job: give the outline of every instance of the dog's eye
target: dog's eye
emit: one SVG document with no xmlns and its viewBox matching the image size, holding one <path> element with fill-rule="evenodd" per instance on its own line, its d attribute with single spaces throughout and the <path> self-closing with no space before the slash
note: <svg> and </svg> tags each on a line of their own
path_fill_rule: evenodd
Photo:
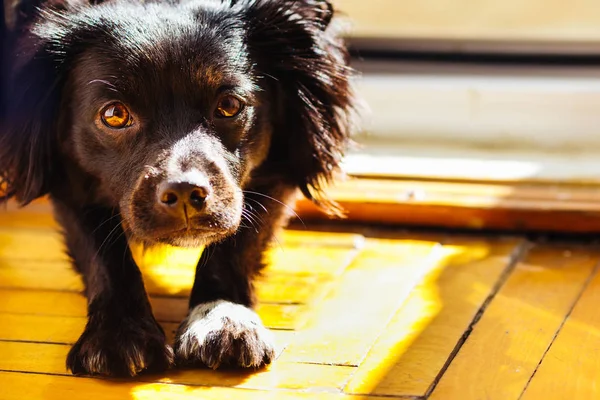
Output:
<svg viewBox="0 0 600 400">
<path fill-rule="evenodd" d="M 221 98 L 218 103 L 216 108 L 215 113 L 217 117 L 226 118 L 230 118 L 236 116 L 242 110 L 243 106 L 242 102 L 236 97 L 228 95 Z"/>
<path fill-rule="evenodd" d="M 101 119 L 104 124 L 110 128 L 119 129 L 127 127 L 131 125 L 133 121 L 130 113 L 126 106 L 121 103 L 111 103 L 103 108 L 100 113 Z"/>
</svg>

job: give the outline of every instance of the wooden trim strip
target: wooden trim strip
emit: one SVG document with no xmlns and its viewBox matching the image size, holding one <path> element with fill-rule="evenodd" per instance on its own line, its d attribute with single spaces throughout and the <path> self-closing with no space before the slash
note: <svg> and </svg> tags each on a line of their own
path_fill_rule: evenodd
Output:
<svg viewBox="0 0 600 400">
<path fill-rule="evenodd" d="M 451 182 L 439 182 L 412 180 L 366 179 L 355 178 L 345 182 L 339 182 L 329 190 L 329 195 L 347 211 L 347 220 L 353 222 L 392 225 L 471 229 L 487 229 L 516 231 L 590 233 L 600 232 L 600 186 L 541 184 Z M 328 217 L 310 202 L 300 198 L 297 204 L 297 211 L 304 222 L 324 220 Z"/>
</svg>

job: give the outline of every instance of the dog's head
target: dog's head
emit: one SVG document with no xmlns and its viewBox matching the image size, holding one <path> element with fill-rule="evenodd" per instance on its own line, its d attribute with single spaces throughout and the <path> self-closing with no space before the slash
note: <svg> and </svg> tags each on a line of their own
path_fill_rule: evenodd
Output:
<svg viewBox="0 0 600 400">
<path fill-rule="evenodd" d="M 149 243 L 161 242 L 179 245 L 197 245 L 222 238 L 238 229 L 243 209 L 244 189 L 258 171 L 275 174 L 311 198 L 337 167 L 347 140 L 352 99 L 345 49 L 330 27 L 333 10 L 325 0 L 216 0 L 137 2 L 116 0 L 98 5 L 63 3 L 41 12 L 13 52 L 0 134 L 0 181 L 4 180 L 5 192 L 25 204 L 56 189 L 75 168 L 94 181 L 90 189 L 95 196 L 120 209 L 125 224 L 136 238 Z"/>
</svg>

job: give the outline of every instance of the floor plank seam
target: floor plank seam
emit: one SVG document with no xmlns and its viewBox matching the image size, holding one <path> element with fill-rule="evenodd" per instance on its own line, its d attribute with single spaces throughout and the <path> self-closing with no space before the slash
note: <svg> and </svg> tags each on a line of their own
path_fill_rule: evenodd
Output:
<svg viewBox="0 0 600 400">
<path fill-rule="evenodd" d="M 86 318 L 86 315 L 51 314 L 45 313 L 34 312 L 30 312 L 0 311 L 0 315 L 15 316 L 43 317 L 55 318 L 76 319 L 82 319 Z M 171 321 L 164 321 L 160 320 L 157 322 L 168 323 L 174 323 Z"/>
<path fill-rule="evenodd" d="M 539 368 L 543 362 L 555 341 L 558 336 L 562 330 L 565 324 L 570 317 L 573 311 L 586 290 L 589 286 L 600 270 L 600 261 L 598 261 L 595 266 L 593 270 L 586 280 L 581 289 L 574 300 L 564 318 L 559 325 L 554 334 L 533 372 L 526 383 L 522 391 L 517 400 L 521 400 L 525 394 L 530 384 L 533 380 Z"/>
<path fill-rule="evenodd" d="M 443 376 L 478 323 L 488 306 L 506 282 L 511 274 L 518 264 L 526 255 L 533 246 L 533 243 L 527 240 L 525 240 L 516 246 L 510 257 L 506 267 L 492 289 L 490 293 L 482 304 L 471 322 L 463 334 L 459 339 L 451 353 L 449 354 L 448 358 L 436 376 L 422 399 L 428 399 L 434 391 Z"/>
<path fill-rule="evenodd" d="M 34 340 L 12 339 L 0 339 L 0 342 L 13 343 L 24 343 L 37 344 L 50 345 L 67 346 L 71 346 L 75 343 L 63 342 L 54 342 L 38 341 Z"/>
<path fill-rule="evenodd" d="M 146 379 L 108 378 L 97 376 L 94 377 L 86 376 L 73 375 L 67 372 L 63 373 L 43 373 L 31 371 L 18 371 L 6 369 L 0 369 L 0 373 L 17 374 L 21 374 L 37 376 L 52 376 L 73 379 L 89 379 L 107 382 L 120 383 L 137 383 L 156 384 L 168 386 L 175 386 L 195 388 L 206 388 L 229 389 L 238 391 L 276 393 L 288 393 L 313 394 L 317 395 L 322 394 L 340 395 L 344 397 L 358 396 L 351 394 L 346 394 L 338 390 L 320 390 L 300 389 L 278 388 L 268 388 L 270 387 L 261 388 L 226 386 L 183 383 L 168 382 Z M 404 400 L 422 400 L 422 397 L 408 396 L 378 395 L 362 395 L 359 397 Z"/>
<path fill-rule="evenodd" d="M 49 372 L 47 373 L 43 373 L 32 371 L 18 371 L 7 369 L 0 369 L 0 373 L 19 374 L 31 375 L 38 376 L 53 376 L 62 377 L 66 376 L 65 374 L 53 373 Z M 78 379 L 82 378 L 86 378 L 88 377 L 82 376 L 71 375 L 72 378 Z M 103 378 L 99 378 L 97 379 L 101 379 Z"/>
<path fill-rule="evenodd" d="M 292 392 L 290 393 L 306 392 L 302 389 L 263 388 L 254 388 L 227 386 L 208 385 L 184 383 L 166 382 L 154 379 L 145 379 L 141 376 L 134 378 L 113 378 L 98 376 L 74 375 L 67 372 L 63 373 L 57 373 L 53 372 L 49 373 L 43 373 L 31 371 L 19 371 L 0 369 L 0 373 L 23 374 L 41 376 L 39 375 L 53 376 L 74 379 L 88 379 L 116 383 L 137 383 L 158 384 L 168 386 L 197 387 L 195 388 L 223 388 L 244 391 L 267 392 L 265 391 L 282 392 Z M 333 393 L 324 391 L 320 393 Z"/>
<path fill-rule="evenodd" d="M 352 394 L 344 393 L 344 396 L 350 397 L 351 396 L 365 397 L 371 399 L 386 399 L 407 400 L 424 400 L 425 398 L 421 396 L 398 395 L 378 394 Z"/>
<path fill-rule="evenodd" d="M 42 288 L 23 287 L 13 286 L 4 286 L 0 285 L 0 290 L 5 291 L 15 291 L 38 292 L 62 293 L 74 293 L 84 295 L 84 292 L 77 290 L 66 290 L 62 289 Z M 0 270 L 4 267 L 0 266 Z"/>
<path fill-rule="evenodd" d="M 360 366 L 359 364 L 355 364 L 355 363 L 351 364 L 333 363 L 320 362 L 310 361 L 294 361 L 291 360 L 286 362 L 301 364 L 314 365 L 322 365 L 334 367 L 335 367 L 356 368 Z"/>
</svg>

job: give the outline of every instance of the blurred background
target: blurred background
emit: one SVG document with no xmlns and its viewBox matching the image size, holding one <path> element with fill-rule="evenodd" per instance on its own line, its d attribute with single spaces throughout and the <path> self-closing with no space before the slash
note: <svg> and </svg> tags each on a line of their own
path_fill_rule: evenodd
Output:
<svg viewBox="0 0 600 400">
<path fill-rule="evenodd" d="M 589 179 L 595 182 L 599 172 L 596 155 L 600 145 L 598 131 L 600 115 L 600 2 L 589 0 L 562 1 L 532 0 L 481 1 L 459 0 L 376 0 L 372 1 L 338 0 L 337 5 L 353 22 L 350 40 L 357 67 L 363 74 L 359 87 L 371 110 L 365 130 L 357 139 L 366 145 L 366 154 L 379 156 L 364 164 L 366 155 L 349 160 L 351 171 L 398 175 L 443 175 L 448 177 L 566 179 Z M 405 162 L 397 164 L 383 156 L 405 155 Z M 466 160 L 483 159 L 499 162 L 483 166 Z M 435 165 L 424 163 L 431 158 L 439 160 Z M 464 159 L 461 163 L 449 162 L 454 158 Z"/>
<path fill-rule="evenodd" d="M 596 223 L 587 228 L 565 227 L 590 222 L 588 218 L 596 218 L 600 178 L 600 111 L 600 3 L 592 0 L 557 1 L 553 0 L 506 0 L 501 2 L 489 0 L 336 0 L 336 6 L 350 19 L 349 41 L 354 59 L 354 65 L 361 73 L 358 88 L 370 108 L 364 128 L 355 138 L 360 145 L 346 160 L 346 170 L 355 177 L 409 180 L 408 186 L 390 182 L 379 194 L 370 192 L 376 200 L 388 195 L 388 203 L 412 204 L 413 208 L 398 210 L 411 213 L 420 205 L 453 207 L 462 213 L 469 204 L 484 214 L 451 224 L 457 227 L 475 227 L 596 231 L 600 226 Z M 566 211 L 581 218 L 574 220 L 561 220 L 557 227 L 531 222 L 529 216 L 522 216 L 508 224 L 493 223 L 488 218 L 501 219 L 498 209 L 531 211 L 539 217 L 542 210 Z M 404 216 L 396 222 L 445 225 L 445 221 L 414 220 L 415 216 Z M 343 201 L 351 202 L 348 192 L 340 192 Z M 438 215 L 451 220 L 448 212 Z"/>
</svg>

